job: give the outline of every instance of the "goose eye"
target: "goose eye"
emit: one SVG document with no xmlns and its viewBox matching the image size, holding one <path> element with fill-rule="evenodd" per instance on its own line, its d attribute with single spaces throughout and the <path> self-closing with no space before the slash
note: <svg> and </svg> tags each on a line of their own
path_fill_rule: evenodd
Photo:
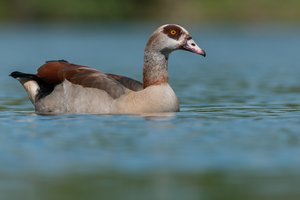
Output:
<svg viewBox="0 0 300 200">
<path fill-rule="evenodd" d="M 170 31 L 171 36 L 172 35 L 176 35 L 177 33 L 177 31 L 173 29 L 171 30 Z"/>
</svg>

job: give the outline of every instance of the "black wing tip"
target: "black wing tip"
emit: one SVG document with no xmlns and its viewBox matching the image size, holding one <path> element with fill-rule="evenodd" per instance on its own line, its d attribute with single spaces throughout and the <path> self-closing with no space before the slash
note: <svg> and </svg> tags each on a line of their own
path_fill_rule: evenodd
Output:
<svg viewBox="0 0 300 200">
<path fill-rule="evenodd" d="M 8 75 L 14 78 L 17 78 L 22 77 L 23 73 L 18 71 L 15 71 L 9 74 L 11 75 Z"/>
<path fill-rule="evenodd" d="M 29 79 L 33 79 L 33 80 L 37 79 L 36 75 L 32 74 L 28 74 L 17 71 L 12 72 L 9 76 L 10 76 L 16 79 L 23 78 Z"/>
<path fill-rule="evenodd" d="M 67 60 L 61 59 L 59 60 L 51 60 L 44 62 L 47 63 L 56 62 L 60 62 L 69 63 Z"/>
</svg>

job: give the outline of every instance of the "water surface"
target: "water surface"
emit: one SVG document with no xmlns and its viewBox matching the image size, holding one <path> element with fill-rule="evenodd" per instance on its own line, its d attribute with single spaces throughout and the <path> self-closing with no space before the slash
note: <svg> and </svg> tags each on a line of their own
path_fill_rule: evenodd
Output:
<svg viewBox="0 0 300 200">
<path fill-rule="evenodd" d="M 141 80 L 144 46 L 148 37 L 156 26 L 150 25 L 109 25 L 75 26 L 1 25 L 0 30 L 0 65 L 1 69 L 0 82 L 0 199 L 178 199 L 299 199 L 300 169 L 300 70 L 299 63 L 300 30 L 293 27 L 272 26 L 264 27 L 205 27 L 187 26 L 197 44 L 208 52 L 206 58 L 185 52 L 176 52 L 171 55 L 169 63 L 170 83 L 181 101 L 181 112 L 165 116 L 103 115 L 77 115 L 43 116 L 36 115 L 22 87 L 7 75 L 12 71 L 16 70 L 32 73 L 46 60 L 65 59 L 75 63 L 92 66 L 105 72 L 121 74 Z"/>
</svg>

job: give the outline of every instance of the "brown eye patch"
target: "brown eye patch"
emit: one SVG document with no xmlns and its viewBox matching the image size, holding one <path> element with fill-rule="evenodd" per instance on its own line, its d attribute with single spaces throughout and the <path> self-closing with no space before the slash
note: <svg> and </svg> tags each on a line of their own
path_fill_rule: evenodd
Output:
<svg viewBox="0 0 300 200">
<path fill-rule="evenodd" d="M 165 27 L 164 26 L 163 33 L 164 33 L 170 37 L 170 38 L 178 40 L 180 37 L 182 33 L 182 32 L 181 28 L 175 25 L 169 25 Z"/>
</svg>

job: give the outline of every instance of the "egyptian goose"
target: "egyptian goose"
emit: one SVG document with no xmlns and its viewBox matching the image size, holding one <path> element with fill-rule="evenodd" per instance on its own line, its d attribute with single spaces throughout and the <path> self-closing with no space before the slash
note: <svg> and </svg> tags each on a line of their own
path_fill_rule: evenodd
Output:
<svg viewBox="0 0 300 200">
<path fill-rule="evenodd" d="M 27 74 L 15 71 L 9 75 L 19 80 L 25 89 L 38 114 L 62 114 L 66 113 L 97 114 L 139 114 L 148 113 L 175 112 L 179 111 L 179 102 L 174 92 L 168 83 L 168 57 L 171 52 L 177 50 L 186 50 L 204 56 L 206 55 L 205 51 L 198 47 L 188 32 L 181 26 L 174 24 L 168 24 L 160 27 L 151 35 L 147 43 L 144 53 L 143 83 L 124 76 L 110 74 L 106 74 L 90 67 L 72 64 L 64 60 L 48 61 L 37 70 L 37 74 Z"/>
</svg>

